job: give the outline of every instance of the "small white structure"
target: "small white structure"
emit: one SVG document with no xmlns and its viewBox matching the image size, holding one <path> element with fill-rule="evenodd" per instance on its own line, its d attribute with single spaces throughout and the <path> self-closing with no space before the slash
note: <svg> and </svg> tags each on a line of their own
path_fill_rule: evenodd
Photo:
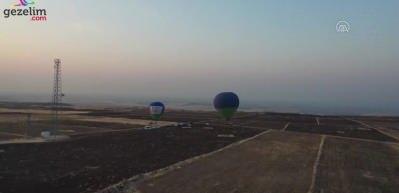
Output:
<svg viewBox="0 0 399 193">
<path fill-rule="evenodd" d="M 66 140 L 70 139 L 70 137 L 66 135 L 52 135 L 50 131 L 43 131 L 42 133 L 41 131 L 41 136 L 44 140 L 48 142 L 55 141 L 59 141 Z"/>
<path fill-rule="evenodd" d="M 50 131 L 42 131 L 41 134 L 42 138 L 47 139 L 48 139 L 52 136 L 51 135 Z"/>
</svg>

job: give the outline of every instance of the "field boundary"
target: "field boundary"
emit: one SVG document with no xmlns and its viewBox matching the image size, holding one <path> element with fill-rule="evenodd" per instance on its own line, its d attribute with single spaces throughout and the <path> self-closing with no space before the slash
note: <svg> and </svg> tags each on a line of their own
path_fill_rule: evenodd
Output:
<svg viewBox="0 0 399 193">
<path fill-rule="evenodd" d="M 382 141 L 370 139 L 356 138 L 348 137 L 333 135 L 325 135 L 332 138 L 334 138 L 348 140 L 364 142 L 377 143 L 391 145 L 398 145 L 399 143 L 396 142 Z"/>
<path fill-rule="evenodd" d="M 326 135 L 324 136 L 329 137 L 343 139 L 356 141 L 369 142 L 374 143 L 378 143 L 392 145 L 399 145 L 399 143 L 398 142 L 382 141 L 372 139 L 368 139 L 352 137 L 348 137 L 336 135 L 328 134 L 315 133 L 311 133 L 299 131 L 288 130 L 285 132 L 300 133 L 306 133 L 312 135 Z"/>
<path fill-rule="evenodd" d="M 291 123 L 292 122 L 288 122 L 283 128 L 282 131 L 286 131 L 286 130 L 289 126 Z"/>
<path fill-rule="evenodd" d="M 398 141 L 399 141 L 399 138 L 391 134 L 384 131 L 383 131 L 377 127 L 375 126 L 370 125 L 365 123 L 364 122 L 353 119 L 347 119 L 349 120 L 357 123 L 367 127 L 375 130 L 379 132 L 384 135 L 388 136 Z M 383 128 L 385 127 L 380 127 Z"/>
<path fill-rule="evenodd" d="M 114 130 L 110 129 L 104 129 L 100 128 L 103 130 L 99 131 L 93 131 L 83 132 L 73 133 L 68 136 L 72 136 L 70 137 L 78 136 L 85 136 L 85 137 L 87 136 L 99 134 L 110 133 L 115 133 L 127 131 L 141 130 L 145 129 L 142 127 L 138 127 L 136 128 L 119 129 Z"/>
<path fill-rule="evenodd" d="M 62 141 L 67 141 L 74 140 L 74 137 L 90 137 L 97 134 L 115 133 L 119 133 L 132 131 L 137 130 L 142 130 L 143 128 L 144 127 L 140 127 L 138 128 L 120 129 L 116 130 L 104 129 L 100 131 L 94 131 L 84 132 L 74 133 L 64 136 L 68 136 L 69 138 L 61 140 Z M 60 142 L 60 140 L 47 140 L 43 138 L 39 137 L 35 137 L 33 138 L 31 137 L 27 139 L 23 138 L 19 138 L 7 140 L 0 141 L 0 145 L 19 144 L 26 144 L 45 143 L 49 143 Z M 17 134 L 13 136 L 15 136 L 19 135 L 19 137 L 25 137 L 25 135 L 21 135 Z M 0 132 L 0 134 L 4 134 L 6 133 Z"/>
<path fill-rule="evenodd" d="M 26 137 L 26 135 L 16 133 L 6 132 L 0 132 L 0 134 L 5 135 L 11 136 L 22 137 Z"/>
<path fill-rule="evenodd" d="M 166 167 L 146 173 L 136 175 L 128 179 L 122 181 L 118 183 L 107 187 L 103 189 L 95 192 L 98 193 L 139 193 L 135 186 L 138 181 L 149 179 L 149 178 L 162 176 L 168 173 L 178 169 L 202 158 L 208 157 L 225 150 L 239 145 L 245 143 L 249 141 L 257 138 L 265 134 L 272 132 L 273 130 L 269 129 L 260 133 L 256 135 L 228 145 L 224 147 L 214 151 L 196 156 L 176 163 Z"/>
<path fill-rule="evenodd" d="M 307 193 L 313 193 L 315 185 L 317 173 L 318 173 L 318 169 L 324 145 L 326 137 L 325 135 L 322 135 L 316 159 L 313 166 L 313 170 L 311 182 L 309 189 Z"/>
</svg>

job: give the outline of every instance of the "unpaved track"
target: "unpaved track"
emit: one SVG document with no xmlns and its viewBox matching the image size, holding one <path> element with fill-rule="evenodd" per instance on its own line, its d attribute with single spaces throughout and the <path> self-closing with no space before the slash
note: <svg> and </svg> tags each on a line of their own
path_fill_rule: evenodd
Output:
<svg viewBox="0 0 399 193">
<path fill-rule="evenodd" d="M 308 191 L 312 176 L 314 161 L 317 156 L 320 143 L 320 136 L 287 132 L 272 131 L 246 142 L 204 158 L 165 174 L 155 175 L 147 179 L 138 182 L 134 184 L 134 188 L 137 192 L 146 193 L 161 193 L 168 192 L 191 193 L 203 193 L 210 192 L 214 193 L 237 192 L 262 193 L 266 192 L 281 193 L 303 193 Z"/>
<path fill-rule="evenodd" d="M 314 191 L 315 184 L 318 171 L 319 163 L 320 163 L 320 159 L 322 154 L 325 141 L 326 136 L 324 134 L 320 142 L 318 153 L 315 162 L 313 166 L 313 170 L 311 183 L 309 188 L 308 193 L 313 193 Z"/>
<path fill-rule="evenodd" d="M 77 117 L 82 121 L 100 122 L 105 123 L 118 123 L 125 124 L 144 125 L 148 125 L 154 121 L 148 120 L 138 119 L 120 118 L 99 117 L 91 118 L 83 118 Z M 168 126 L 176 124 L 176 122 L 160 121 L 156 121 L 157 125 L 162 126 Z"/>
<path fill-rule="evenodd" d="M 347 137 L 335 135 L 321 134 L 313 134 L 316 135 L 322 135 L 331 138 L 343 139 L 348 140 L 354 141 L 365 142 L 377 143 L 391 145 L 399 145 L 399 143 L 397 142 L 384 141 L 369 139 L 356 138 L 352 137 Z M 298 133 L 302 133 L 304 132 L 292 131 L 287 130 L 286 132 Z"/>
<path fill-rule="evenodd" d="M 354 141 L 364 142 L 377 143 L 391 145 L 399 144 L 399 143 L 395 142 L 379 141 L 380 140 L 365 139 L 357 138 L 347 137 L 332 135 L 325 135 L 326 137 L 333 138 L 349 140 Z"/>
<path fill-rule="evenodd" d="M 25 137 L 25 135 L 15 133 L 5 132 L 0 132 L 0 134 L 5 135 L 19 137 Z"/>
<path fill-rule="evenodd" d="M 48 115 L 52 114 L 52 110 L 47 110 L 29 109 L 16 109 L 4 108 L 0 108 L 0 113 L 16 113 L 33 114 L 48 114 Z M 59 113 L 63 115 L 84 114 L 88 113 L 88 111 L 75 111 L 69 110 L 67 111 L 60 111 Z"/>
<path fill-rule="evenodd" d="M 213 155 L 244 143 L 259 137 L 263 135 L 272 131 L 273 130 L 267 130 L 255 136 L 254 136 L 237 142 L 226 146 L 222 148 L 209 153 L 204 154 L 190 158 L 186 160 L 181 161 L 175 164 L 153 171 L 144 174 L 140 174 L 132 177 L 128 179 L 99 191 L 96 193 L 124 192 L 137 191 L 135 188 L 135 185 L 137 181 L 142 180 L 140 181 L 146 180 L 163 175 L 178 169 L 192 163 L 193 162 Z"/>
<path fill-rule="evenodd" d="M 290 123 L 289 121 L 284 127 L 282 130 L 283 131 L 287 131 L 285 130 L 289 127 Z"/>
<path fill-rule="evenodd" d="M 397 140 L 398 141 L 399 141 L 399 137 L 396 136 L 389 133 L 385 131 L 384 132 L 384 128 L 382 129 L 378 127 L 372 126 L 368 124 L 361 121 L 356 120 L 352 119 L 347 119 L 357 123 L 369 128 L 373 129 L 385 135 Z"/>
</svg>

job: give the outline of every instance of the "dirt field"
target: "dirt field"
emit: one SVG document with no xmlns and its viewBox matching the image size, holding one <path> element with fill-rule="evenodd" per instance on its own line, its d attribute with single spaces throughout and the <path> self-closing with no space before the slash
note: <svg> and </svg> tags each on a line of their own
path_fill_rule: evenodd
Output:
<svg viewBox="0 0 399 193">
<path fill-rule="evenodd" d="M 332 138 L 328 137 L 326 140 L 321 159 L 319 171 L 317 176 L 316 189 L 315 193 L 397 193 L 399 189 L 399 146 L 395 145 L 389 145 L 378 143 L 368 142 L 364 142 Z"/>
<path fill-rule="evenodd" d="M 176 122 L 189 122 L 193 124 L 192 128 L 170 127 L 148 130 L 142 128 L 150 123 L 147 109 L 141 108 L 106 109 L 89 109 L 75 110 L 71 105 L 60 117 L 58 133 L 71 136 L 71 140 L 61 142 L 0 145 L 0 193 L 92 193 L 131 177 L 162 168 L 181 161 L 219 149 L 240 140 L 246 139 L 268 129 L 274 129 L 270 133 L 196 161 L 175 171 L 142 181 L 134 181 L 143 193 L 171 192 L 192 193 L 198 192 L 265 193 L 284 193 L 307 192 L 311 183 L 311 171 L 317 171 L 315 193 L 391 193 L 398 189 L 399 170 L 398 163 L 399 147 L 391 144 L 398 143 L 392 136 L 399 136 L 399 119 L 392 117 L 345 117 L 274 113 L 250 113 L 240 112 L 230 121 L 224 121 L 214 112 L 196 111 L 168 110 L 160 123 L 166 125 Z M 0 141 L 19 138 L 39 136 L 41 131 L 54 128 L 49 109 L 35 105 L 33 109 L 28 110 L 21 105 L 16 109 L 0 109 Z M 326 141 L 318 170 L 312 169 L 322 134 L 328 135 Z M 26 112 L 33 113 L 28 127 Z M 373 126 L 365 126 L 350 119 L 360 120 Z M 345 137 L 337 140 L 335 136 Z"/>
<path fill-rule="evenodd" d="M 315 123 L 301 123 L 295 122 L 290 124 L 290 126 L 286 129 L 289 131 L 294 131 L 301 132 L 322 134 L 339 136 L 353 138 L 368 139 L 372 140 L 383 141 L 396 142 L 397 140 L 382 133 L 377 131 L 377 130 L 366 127 L 358 123 L 348 120 L 341 118 L 336 118 L 333 117 L 329 118 L 320 118 L 320 125 L 318 125 L 314 122 Z"/>
<path fill-rule="evenodd" d="M 21 113 L 28 114 L 26 113 L 33 114 L 51 114 L 52 112 L 51 110 L 39 109 L 14 109 L 4 108 L 0 108 L 0 113 Z M 60 114 L 68 115 L 73 114 L 86 114 L 89 112 L 87 111 L 78 111 L 66 110 L 64 111 L 60 111 Z"/>
<path fill-rule="evenodd" d="M 141 193 L 161 193 L 168 192 L 201 193 L 207 192 L 218 193 L 232 192 L 259 193 L 269 192 L 278 193 L 303 193 L 307 191 L 309 187 L 312 171 L 312 167 L 317 153 L 320 140 L 320 136 L 304 134 L 286 133 L 273 131 L 241 145 L 223 151 L 219 153 L 197 161 L 185 167 L 162 176 L 158 176 L 138 183 L 137 188 Z"/>
<path fill-rule="evenodd" d="M 128 123 L 109 122 L 98 120 L 99 121 L 84 120 L 63 118 L 59 121 L 58 130 L 58 134 L 73 135 L 88 133 L 99 131 L 107 131 L 125 129 L 138 128 L 142 128 L 143 125 L 136 124 L 132 121 Z M 43 118 L 42 120 L 39 119 L 35 119 L 28 124 L 26 121 L 26 118 L 14 118 L 9 122 L 0 122 L 0 137 L 3 137 L 9 139 L 23 138 L 25 135 L 30 138 L 35 137 L 39 137 L 41 132 L 49 129 L 53 128 L 54 124 L 52 120 L 47 117 L 47 119 Z M 15 119 L 20 120 L 20 122 L 16 122 Z M 6 134 L 8 134 L 8 138 Z"/>
<path fill-rule="evenodd" d="M 331 125 L 337 125 L 347 127 L 355 127 L 359 126 L 359 124 L 350 120 L 349 120 L 344 117 L 321 117 L 319 118 L 320 124 Z"/>
<path fill-rule="evenodd" d="M 0 141 L 10 140 L 18 138 L 22 138 L 22 136 L 13 134 L 13 133 L 0 132 Z"/>
<path fill-rule="evenodd" d="M 150 119 L 147 109 L 139 108 L 133 108 L 129 109 L 121 109 L 101 110 L 91 109 L 93 110 L 84 109 L 84 111 L 73 111 L 69 110 L 61 113 L 58 133 L 62 135 L 72 135 L 96 132 L 109 131 L 113 130 L 137 128 L 143 127 L 153 122 Z M 22 107 L 18 109 L 12 109 L 0 108 L 0 133 L 0 140 L 15 139 L 25 136 L 32 137 L 40 137 L 41 131 L 50 129 L 54 127 L 52 120 L 51 111 L 47 109 L 23 109 Z M 164 126 L 176 124 L 177 123 L 172 121 L 182 122 L 217 122 L 223 125 L 227 123 L 221 120 L 219 116 L 214 112 L 189 111 L 177 110 L 170 110 L 162 119 L 161 121 L 157 121 L 157 125 Z M 256 115 L 256 113 L 244 113 L 241 112 L 237 113 L 237 120 L 248 120 Z M 279 128 L 282 123 L 268 123 L 256 126 L 271 128 Z M 31 122 L 28 123 L 27 117 L 31 112 Z M 29 113 L 23 113 L 25 111 Z"/>
<path fill-rule="evenodd" d="M 154 170 L 194 156 L 215 150 L 233 142 L 259 133 L 262 130 L 255 130 L 235 128 L 216 128 L 212 130 L 206 130 L 201 126 L 197 126 L 191 129 L 183 129 L 174 127 L 151 130 L 141 130 L 124 132 L 101 134 L 79 137 L 70 141 L 54 143 L 32 144 L 0 145 L 0 192 L 13 193 L 72 193 L 91 192 L 104 188 L 121 180 L 137 174 Z M 218 137 L 219 134 L 234 134 L 233 138 Z"/>
<path fill-rule="evenodd" d="M 207 120 L 211 120 L 220 119 L 218 114 L 215 112 L 190 111 L 178 110 L 167 110 L 162 117 L 162 121 L 181 122 L 193 122 Z M 125 118 L 134 119 L 150 119 L 148 109 L 140 108 L 136 108 L 122 111 L 118 110 L 99 110 L 88 113 L 85 115 L 96 117 L 100 116 L 103 117 Z M 236 115 L 240 117 L 240 114 Z"/>
<path fill-rule="evenodd" d="M 258 127 L 263 127 L 271 129 L 279 130 L 283 128 L 286 123 L 285 122 L 271 121 L 258 120 L 255 120 L 251 121 L 247 121 L 239 124 L 243 126 Z"/>
<path fill-rule="evenodd" d="M 388 134 L 397 139 L 399 139 L 399 119 L 390 118 L 390 119 L 385 118 L 381 118 L 377 119 L 378 118 L 370 119 L 366 119 L 362 118 L 364 119 L 357 119 L 359 120 L 366 124 L 379 129 L 379 130 Z"/>
<path fill-rule="evenodd" d="M 285 124 L 290 121 L 289 117 L 280 115 L 278 114 L 274 114 L 270 115 L 262 113 L 263 114 L 258 114 L 241 118 L 235 118 L 233 121 L 234 124 L 253 127 L 265 127 L 271 129 L 276 129 L 278 130 L 284 127 Z"/>
<path fill-rule="evenodd" d="M 0 108 L 0 140 L 4 140 L 24 138 L 25 136 L 29 138 L 40 137 L 40 133 L 45 130 L 51 130 L 54 126 L 53 118 L 50 110 L 34 109 L 27 110 L 25 109 L 8 109 Z M 88 133 L 117 130 L 124 129 L 141 128 L 151 123 L 151 120 L 107 117 L 94 116 L 87 116 L 87 111 L 65 111 L 60 114 L 58 126 L 58 134 L 65 135 L 76 135 Z M 156 125 L 165 126 L 175 124 L 174 122 L 158 121 Z M 28 114 L 31 114 L 30 121 L 28 121 Z M 22 113 L 25 111 L 30 113 Z"/>
<path fill-rule="evenodd" d="M 143 126 L 148 125 L 153 122 L 155 121 L 150 120 L 140 119 L 136 119 L 120 118 L 103 117 L 98 117 L 94 118 L 81 118 L 78 120 L 89 122 L 97 123 L 98 125 L 103 124 L 112 124 L 117 123 L 115 124 L 134 125 L 141 125 Z M 176 123 L 177 122 L 161 121 L 156 121 L 157 125 L 162 126 L 166 126 L 175 125 Z"/>
</svg>

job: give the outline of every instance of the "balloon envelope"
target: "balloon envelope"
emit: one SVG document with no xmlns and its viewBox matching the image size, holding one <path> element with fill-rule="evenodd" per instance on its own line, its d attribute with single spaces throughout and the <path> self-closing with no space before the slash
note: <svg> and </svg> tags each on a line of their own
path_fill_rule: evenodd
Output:
<svg viewBox="0 0 399 193">
<path fill-rule="evenodd" d="M 151 117 L 155 120 L 159 120 L 160 118 L 163 114 L 165 110 L 165 107 L 163 103 L 159 102 L 154 102 L 150 104 L 149 108 Z"/>
<path fill-rule="evenodd" d="M 231 92 L 225 92 L 218 94 L 214 99 L 214 106 L 217 111 L 227 120 L 230 120 L 237 110 L 239 106 L 239 99 L 237 95 L 235 93 Z"/>
</svg>

